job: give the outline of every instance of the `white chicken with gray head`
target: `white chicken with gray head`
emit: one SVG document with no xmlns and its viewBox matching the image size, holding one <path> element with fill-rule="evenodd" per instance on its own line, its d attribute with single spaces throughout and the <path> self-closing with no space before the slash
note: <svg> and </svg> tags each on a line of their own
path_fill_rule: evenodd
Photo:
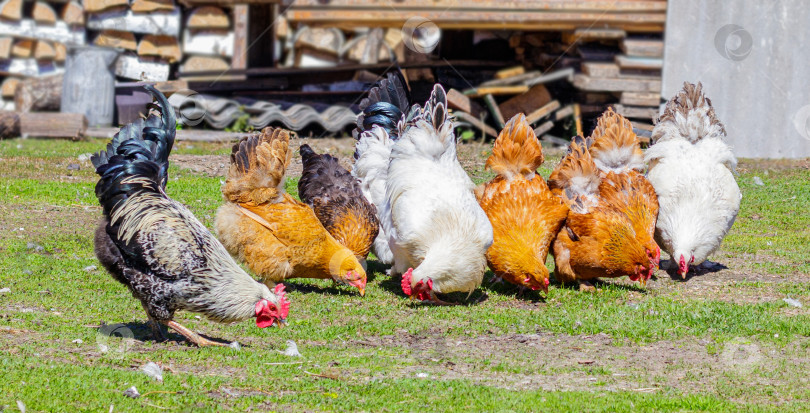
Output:
<svg viewBox="0 0 810 413">
<path fill-rule="evenodd" d="M 393 273 L 402 274 L 402 290 L 410 297 L 439 304 L 445 303 L 435 295 L 456 292 L 471 292 L 481 284 L 486 268 L 486 252 L 493 241 L 493 230 L 488 218 L 475 199 L 473 183 L 458 161 L 452 120 L 448 118 L 446 96 L 443 88 L 437 84 L 424 107 L 414 105 L 407 116 L 398 123 L 399 137 L 392 149 L 387 173 L 385 202 L 380 212 L 382 225 L 388 237 L 394 260 Z"/>
<path fill-rule="evenodd" d="M 656 227 L 656 241 L 671 256 L 671 264 L 684 279 L 691 266 L 701 265 L 716 251 L 733 224 L 738 213 L 742 196 L 734 176 L 737 161 L 725 139 L 726 133 L 724 126 L 717 118 L 710 101 L 703 93 L 701 84 L 685 83 L 683 89 L 667 103 L 664 113 L 660 116 L 652 134 L 653 144 L 645 153 L 645 161 L 649 163 L 647 177 L 655 189 L 660 207 Z"/>
</svg>

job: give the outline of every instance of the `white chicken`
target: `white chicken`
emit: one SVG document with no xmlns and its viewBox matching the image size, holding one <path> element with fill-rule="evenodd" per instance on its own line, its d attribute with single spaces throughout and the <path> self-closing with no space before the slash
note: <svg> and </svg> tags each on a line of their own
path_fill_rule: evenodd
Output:
<svg viewBox="0 0 810 413">
<path fill-rule="evenodd" d="M 727 135 L 724 126 L 717 118 L 709 99 L 704 96 L 701 84 L 685 83 L 683 90 L 667 103 L 664 113 L 660 116 L 652 134 L 654 144 L 646 151 L 645 161 L 649 163 L 647 177 L 654 187 L 657 194 L 660 207 L 656 228 L 656 241 L 671 256 L 671 267 L 677 266 L 679 273 L 684 279 L 691 266 L 703 264 L 718 248 L 735 221 L 742 196 L 734 176 L 737 161 L 730 148 L 722 138 Z"/>
<path fill-rule="evenodd" d="M 493 241 L 493 229 L 487 216 L 475 199 L 473 183 L 458 161 L 452 120 L 448 118 L 445 90 L 439 85 L 435 85 L 430 97 L 422 109 L 416 104 L 398 125 L 399 137 L 395 142 L 390 157 L 385 188 L 386 199 L 380 212 L 382 225 L 388 237 L 394 260 L 393 273 L 402 274 L 402 288 L 406 295 L 438 304 L 446 304 L 435 295 L 456 292 L 471 292 L 481 284 L 487 265 L 486 252 Z M 375 127 L 373 132 L 382 133 L 382 128 Z"/>
</svg>

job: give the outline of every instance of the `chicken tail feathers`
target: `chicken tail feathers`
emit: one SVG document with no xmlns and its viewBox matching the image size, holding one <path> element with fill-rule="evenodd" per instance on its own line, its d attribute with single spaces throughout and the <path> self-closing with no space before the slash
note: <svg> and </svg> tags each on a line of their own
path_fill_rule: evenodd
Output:
<svg viewBox="0 0 810 413">
<path fill-rule="evenodd" d="M 601 181 L 598 169 L 588 149 L 588 141 L 584 138 L 578 136 L 572 139 L 567 154 L 549 177 L 548 184 L 553 193 L 567 201 L 568 205 L 579 212 L 584 213 L 589 206 L 596 204 L 596 199 Z"/>
<path fill-rule="evenodd" d="M 644 156 L 637 136 L 633 131 L 631 122 L 609 108 L 599 119 L 596 128 L 593 132 L 590 139 L 592 141 L 589 150 L 598 168 L 605 172 L 621 172 L 631 170 L 642 170 L 644 166 Z"/>
<path fill-rule="evenodd" d="M 542 148 L 533 130 L 523 114 L 517 114 L 508 122 L 497 138 L 493 146 L 492 155 L 486 160 L 486 167 L 507 179 L 520 175 L 530 179 L 534 176 L 537 169 L 544 161 Z"/>
<path fill-rule="evenodd" d="M 121 154 L 118 149 L 131 140 L 140 141 L 144 148 L 148 147 L 149 153 L 148 157 L 160 166 L 160 176 L 159 181 L 164 189 L 168 178 L 168 158 L 174 144 L 176 129 L 176 119 L 174 110 L 164 95 L 151 85 L 144 85 L 145 89 L 150 93 L 156 101 L 150 107 L 160 114 L 152 112 L 146 119 L 139 119 L 121 128 L 105 149 L 91 156 L 91 162 L 96 169 L 110 162 L 112 157 Z M 129 152 L 134 153 L 130 147 Z"/>
<path fill-rule="evenodd" d="M 359 140 L 362 133 L 369 130 L 376 125 L 382 127 L 393 139 L 397 139 L 397 124 L 409 108 L 410 97 L 405 80 L 400 70 L 387 73 L 385 78 L 378 81 L 368 92 L 368 96 L 361 101 L 360 106 L 361 112 L 357 120 L 357 126 L 352 135 Z"/>
<path fill-rule="evenodd" d="M 289 150 L 289 132 L 279 128 L 275 129 L 268 127 L 260 133 L 244 138 L 232 148 L 231 162 L 226 182 L 221 189 L 226 200 L 237 203 L 251 203 L 256 205 L 279 200 L 284 192 L 284 176 L 292 155 Z"/>
<path fill-rule="evenodd" d="M 301 177 L 298 183 L 298 188 L 300 199 L 310 206 L 314 206 L 316 202 L 329 200 L 342 195 L 349 196 L 348 192 L 350 188 L 359 190 L 359 186 L 352 186 L 354 179 L 346 169 L 340 165 L 338 159 L 328 154 L 317 154 L 308 144 L 302 144 L 299 149 L 302 158 L 303 168 Z M 362 196 L 363 194 L 350 194 Z"/>
<path fill-rule="evenodd" d="M 664 112 L 658 119 L 652 133 L 653 142 L 682 138 L 694 143 L 706 137 L 717 137 L 721 138 L 727 135 L 724 126 L 717 117 L 710 100 L 703 92 L 701 83 L 695 84 L 685 82 L 682 90 L 671 99 L 666 105 Z"/>
</svg>

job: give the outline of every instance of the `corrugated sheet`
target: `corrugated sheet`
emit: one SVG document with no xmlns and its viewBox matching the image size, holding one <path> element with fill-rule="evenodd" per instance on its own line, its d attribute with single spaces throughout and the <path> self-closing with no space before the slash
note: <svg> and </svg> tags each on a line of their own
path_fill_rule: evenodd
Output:
<svg viewBox="0 0 810 413">
<path fill-rule="evenodd" d="M 272 124 L 281 124 L 286 128 L 294 131 L 298 131 L 315 124 L 329 132 L 336 133 L 351 127 L 355 124 L 357 113 L 345 106 L 320 106 L 314 107 L 307 104 L 291 104 L 282 102 L 244 101 L 228 99 L 205 95 L 195 94 L 189 96 L 177 92 L 168 99 L 179 114 L 178 120 L 188 125 L 195 126 L 204 122 L 209 126 L 216 129 L 225 129 L 244 116 L 249 116 L 247 123 L 254 128 L 259 129 Z"/>
</svg>

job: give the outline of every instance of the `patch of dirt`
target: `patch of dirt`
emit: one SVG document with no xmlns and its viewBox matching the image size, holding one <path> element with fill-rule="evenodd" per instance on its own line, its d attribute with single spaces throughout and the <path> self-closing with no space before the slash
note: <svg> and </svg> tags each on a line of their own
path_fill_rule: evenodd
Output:
<svg viewBox="0 0 810 413">
<path fill-rule="evenodd" d="M 47 238 L 57 233 L 74 235 L 85 237 L 95 229 L 102 212 L 100 206 L 84 206 L 80 205 L 70 206 L 14 204 L 0 204 L 0 237 L 7 238 L 15 238 L 36 243 L 41 239 Z"/>
<path fill-rule="evenodd" d="M 675 342 L 662 341 L 641 345 L 629 343 L 616 344 L 612 338 L 605 334 L 575 336 L 544 334 L 524 334 L 500 336 L 485 336 L 463 339 L 447 339 L 438 334 L 420 336 L 402 333 L 395 336 L 370 337 L 352 341 L 350 345 L 376 349 L 395 348 L 392 352 L 399 353 L 405 364 L 402 368 L 370 379 L 389 379 L 393 377 L 402 377 L 444 380 L 466 379 L 509 389 L 558 391 L 593 390 L 657 392 L 673 388 L 685 393 L 718 393 L 717 385 L 723 382 L 729 374 L 749 375 L 749 379 L 762 384 L 777 384 L 787 377 L 766 377 L 764 373 L 776 368 L 784 368 L 780 361 L 789 356 L 796 369 L 791 374 L 798 374 L 810 365 L 810 358 L 803 347 L 809 340 L 803 339 L 784 348 L 778 349 L 740 339 L 719 346 L 720 350 L 715 353 L 708 348 L 715 343 L 708 340 Z"/>
<path fill-rule="evenodd" d="M 747 172 L 755 170 L 772 170 L 779 171 L 795 169 L 810 169 L 810 158 L 806 159 L 740 159 L 738 163 L 738 172 Z"/>
</svg>

